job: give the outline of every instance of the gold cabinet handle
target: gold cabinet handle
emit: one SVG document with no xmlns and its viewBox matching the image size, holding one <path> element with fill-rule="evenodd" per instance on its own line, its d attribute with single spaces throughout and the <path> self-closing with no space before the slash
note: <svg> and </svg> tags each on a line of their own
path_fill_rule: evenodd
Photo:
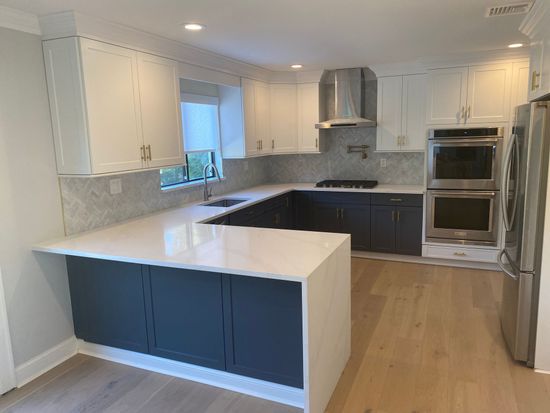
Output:
<svg viewBox="0 0 550 413">
<path fill-rule="evenodd" d="M 533 91 L 539 88 L 540 86 L 539 80 L 540 78 L 540 72 L 539 74 L 536 70 L 532 72 L 531 85 L 531 90 Z"/>
<path fill-rule="evenodd" d="M 315 141 L 315 147 L 318 148 L 318 138 L 316 138 Z"/>
<path fill-rule="evenodd" d="M 152 155 L 151 146 L 150 144 L 148 145 L 147 146 L 148 160 L 151 161 L 152 159 Z"/>
<path fill-rule="evenodd" d="M 395 212 L 393 209 L 392 214 L 392 222 L 396 221 L 395 220 Z"/>
<path fill-rule="evenodd" d="M 400 211 L 397 211 L 397 220 L 399 223 L 400 219 Z"/>
<path fill-rule="evenodd" d="M 390 201 L 395 202 L 402 202 L 402 199 L 400 198 L 390 198 Z"/>
<path fill-rule="evenodd" d="M 471 105 L 468 105 L 467 114 L 467 118 L 471 118 Z"/>
<path fill-rule="evenodd" d="M 146 161 L 147 159 L 145 145 L 142 145 L 140 148 L 141 155 L 141 159 L 142 161 Z"/>
<path fill-rule="evenodd" d="M 272 149 L 275 149 L 275 141 L 276 140 L 272 139 Z"/>
<path fill-rule="evenodd" d="M 454 252 L 453 255 L 458 256 L 466 256 L 467 254 L 463 252 Z"/>
<path fill-rule="evenodd" d="M 460 119 L 465 119 L 465 108 L 466 107 L 462 106 L 461 111 Z"/>
</svg>

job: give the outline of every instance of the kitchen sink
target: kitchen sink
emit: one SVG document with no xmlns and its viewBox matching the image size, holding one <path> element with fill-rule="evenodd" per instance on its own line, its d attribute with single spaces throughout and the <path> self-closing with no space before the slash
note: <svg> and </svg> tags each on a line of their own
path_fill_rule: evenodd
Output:
<svg viewBox="0 0 550 413">
<path fill-rule="evenodd" d="M 201 204 L 202 206 L 221 207 L 227 208 L 241 203 L 249 200 L 247 199 L 246 199 L 224 198 L 212 202 Z"/>
</svg>

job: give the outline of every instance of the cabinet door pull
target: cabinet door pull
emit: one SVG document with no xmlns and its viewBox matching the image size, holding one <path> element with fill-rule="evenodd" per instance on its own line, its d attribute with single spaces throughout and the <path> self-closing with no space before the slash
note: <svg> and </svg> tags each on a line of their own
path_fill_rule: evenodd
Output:
<svg viewBox="0 0 550 413">
<path fill-rule="evenodd" d="M 339 208 L 336 208 L 336 217 L 338 220 L 340 216 L 339 213 Z"/>
<path fill-rule="evenodd" d="M 276 140 L 272 139 L 272 149 L 275 149 L 275 141 Z"/>
<path fill-rule="evenodd" d="M 540 77 L 540 72 L 539 74 L 536 70 L 532 72 L 531 85 L 531 90 L 533 91 L 539 88 L 540 86 L 538 80 Z"/>
<path fill-rule="evenodd" d="M 467 114 L 467 118 L 471 118 L 471 105 L 468 105 Z"/>
<path fill-rule="evenodd" d="M 454 252 L 453 255 L 458 256 L 466 256 L 467 254 L 463 252 Z"/>
<path fill-rule="evenodd" d="M 152 161 L 152 156 L 151 145 L 149 145 L 151 144 L 147 145 L 148 159 L 150 161 Z"/>
<path fill-rule="evenodd" d="M 393 209 L 392 214 L 392 222 L 396 221 L 395 220 L 395 212 Z"/>
<path fill-rule="evenodd" d="M 146 161 L 147 159 L 145 147 L 145 145 L 142 145 L 140 148 L 141 155 L 141 159 L 142 161 Z"/>
<path fill-rule="evenodd" d="M 316 138 L 315 141 L 315 147 L 318 148 L 318 138 Z"/>
<path fill-rule="evenodd" d="M 401 221 L 400 220 L 400 211 L 397 211 L 397 222 Z"/>
<path fill-rule="evenodd" d="M 465 119 L 465 108 L 463 105 L 461 109 L 460 119 Z"/>
<path fill-rule="evenodd" d="M 402 202 L 402 199 L 400 198 L 390 198 L 390 201 L 395 202 Z"/>
<path fill-rule="evenodd" d="M 340 219 L 344 220 L 342 219 L 344 219 L 344 210 L 342 207 L 340 210 Z"/>
</svg>

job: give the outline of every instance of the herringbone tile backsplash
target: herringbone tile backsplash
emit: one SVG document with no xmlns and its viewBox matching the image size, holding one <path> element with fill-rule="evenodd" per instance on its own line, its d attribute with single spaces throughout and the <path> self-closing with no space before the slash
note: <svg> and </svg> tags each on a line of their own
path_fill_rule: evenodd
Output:
<svg viewBox="0 0 550 413">
<path fill-rule="evenodd" d="M 380 183 L 397 184 L 423 184 L 424 174 L 424 153 L 375 153 L 376 130 L 374 129 L 322 130 L 321 142 L 325 150 L 322 154 L 294 155 L 284 155 L 244 160 L 225 160 L 223 166 L 225 181 L 212 184 L 214 194 L 218 195 L 265 183 L 302 182 L 315 182 L 325 179 L 377 179 Z M 174 207 L 202 199 L 202 186 L 169 191 L 161 191 L 159 170 L 153 170 L 112 176 L 88 178 L 72 177 L 60 177 L 60 184 L 64 213 L 65 226 L 67 235 L 78 233 L 168 208 Z M 363 160 L 360 153 L 347 154 L 347 145 L 362 145 L 369 144 L 368 159 Z M 122 181 L 122 194 L 111 195 L 109 189 L 109 180 L 119 177 Z M 380 158 L 386 158 L 387 168 L 380 168 Z M 249 164 L 245 172 L 245 162 Z"/>
</svg>

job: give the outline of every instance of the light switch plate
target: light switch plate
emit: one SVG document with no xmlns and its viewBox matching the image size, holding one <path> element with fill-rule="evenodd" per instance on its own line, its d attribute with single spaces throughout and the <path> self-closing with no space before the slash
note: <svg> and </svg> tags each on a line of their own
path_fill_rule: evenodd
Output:
<svg viewBox="0 0 550 413">
<path fill-rule="evenodd" d="M 385 168 L 387 165 L 386 159 L 385 158 L 381 158 L 383 159 L 380 159 L 380 167 Z"/>
<path fill-rule="evenodd" d="M 113 195 L 119 194 L 122 192 L 122 188 L 121 179 L 119 178 L 115 179 L 111 179 L 109 182 L 110 186 L 110 194 Z"/>
</svg>

